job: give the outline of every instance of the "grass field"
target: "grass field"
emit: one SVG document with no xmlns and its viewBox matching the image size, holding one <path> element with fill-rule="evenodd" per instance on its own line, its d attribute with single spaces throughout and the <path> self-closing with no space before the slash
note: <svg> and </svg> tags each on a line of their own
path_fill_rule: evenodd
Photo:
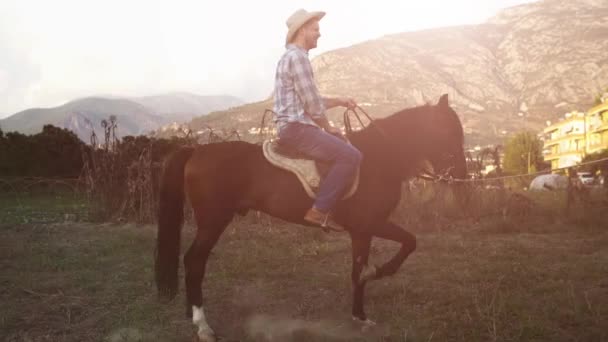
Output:
<svg viewBox="0 0 608 342">
<path fill-rule="evenodd" d="M 523 223 L 506 222 L 495 218 L 453 222 L 448 229 L 423 229 L 423 224 L 414 228 L 418 236 L 418 248 L 396 276 L 370 283 L 366 294 L 367 314 L 380 325 L 364 331 L 350 323 L 350 243 L 347 235 L 329 234 L 264 218 L 259 222 L 253 215 L 233 221 L 211 256 L 205 287 L 207 319 L 223 341 L 608 341 L 608 233 L 604 220 L 597 218 L 591 222 L 556 218 L 548 222 L 533 218 Z M 0 227 L 0 300 L 0 341 L 192 341 L 194 329 L 185 317 L 183 283 L 177 299 L 170 303 L 158 303 L 152 274 L 155 227 L 71 222 L 36 223 L 5 220 Z M 374 240 L 371 261 L 381 262 L 395 252 L 396 244 Z M 193 235 L 192 225 L 184 229 L 184 246 Z"/>
<path fill-rule="evenodd" d="M 46 193 L 42 195 L 38 194 L 23 193 L 15 194 L 2 194 L 0 191 L 0 225 L 39 224 L 50 224 L 65 221 L 79 221 L 85 219 L 88 213 L 84 196 L 71 192 Z"/>
</svg>

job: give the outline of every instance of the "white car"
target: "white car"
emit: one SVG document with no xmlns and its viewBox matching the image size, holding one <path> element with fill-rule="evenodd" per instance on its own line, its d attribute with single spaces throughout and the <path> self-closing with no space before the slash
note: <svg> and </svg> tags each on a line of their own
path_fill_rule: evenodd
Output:
<svg viewBox="0 0 608 342">
<path fill-rule="evenodd" d="M 578 172 L 577 174 L 580 180 L 583 185 L 588 186 L 593 185 L 595 181 L 595 179 L 592 173 L 590 172 Z"/>
</svg>

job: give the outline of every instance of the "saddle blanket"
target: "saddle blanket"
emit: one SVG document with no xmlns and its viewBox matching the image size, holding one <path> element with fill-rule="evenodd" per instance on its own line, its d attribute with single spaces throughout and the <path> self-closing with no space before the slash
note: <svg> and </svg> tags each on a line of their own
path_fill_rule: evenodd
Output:
<svg viewBox="0 0 608 342">
<path fill-rule="evenodd" d="M 322 176 L 318 170 L 324 166 L 317 166 L 315 160 L 307 159 L 303 156 L 289 157 L 279 152 L 281 149 L 277 140 L 266 140 L 263 144 L 263 154 L 270 163 L 278 167 L 294 173 L 300 181 L 309 197 L 315 199 Z M 359 176 L 360 170 L 358 169 L 355 177 L 349 189 L 343 197 L 343 199 L 349 198 L 356 192 L 359 182 Z"/>
</svg>

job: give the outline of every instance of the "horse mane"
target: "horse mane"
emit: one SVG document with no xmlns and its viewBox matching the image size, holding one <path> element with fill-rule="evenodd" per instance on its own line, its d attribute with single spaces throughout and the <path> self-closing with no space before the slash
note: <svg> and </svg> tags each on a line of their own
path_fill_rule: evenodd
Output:
<svg viewBox="0 0 608 342">
<path fill-rule="evenodd" d="M 404 109 L 380 120 L 384 121 L 383 125 L 389 127 L 396 127 L 402 130 L 418 130 L 422 128 L 427 128 L 432 130 L 436 128 L 442 128 L 451 129 L 452 137 L 463 142 L 464 135 L 461 123 L 455 111 L 450 107 L 442 108 L 436 105 L 427 104 L 416 107 Z"/>
<path fill-rule="evenodd" d="M 462 143 L 464 140 L 464 134 L 461 122 L 457 114 L 451 107 L 443 108 L 428 103 L 416 107 L 406 108 L 401 110 L 383 118 L 375 119 L 372 124 L 359 131 L 352 132 L 350 136 L 356 139 L 360 136 L 364 137 L 370 135 L 374 136 L 378 133 L 375 124 L 379 127 L 381 131 L 385 131 L 401 136 L 411 136 L 418 137 L 422 134 L 434 129 L 443 127 L 450 130 L 454 139 Z"/>
</svg>

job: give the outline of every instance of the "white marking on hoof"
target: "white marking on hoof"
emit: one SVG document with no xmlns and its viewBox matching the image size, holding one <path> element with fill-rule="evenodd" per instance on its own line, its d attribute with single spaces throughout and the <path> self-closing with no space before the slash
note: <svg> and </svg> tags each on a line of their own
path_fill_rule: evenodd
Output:
<svg viewBox="0 0 608 342">
<path fill-rule="evenodd" d="M 193 323 L 197 328 L 197 335 L 200 342 L 216 342 L 215 334 L 208 324 L 205 317 L 204 308 L 201 306 L 200 308 L 193 305 L 192 310 L 193 315 L 192 316 Z"/>
<path fill-rule="evenodd" d="M 378 324 L 369 319 L 362 320 L 354 316 L 353 315 L 352 319 L 357 322 L 367 326 L 374 326 Z"/>
<path fill-rule="evenodd" d="M 377 325 L 375 322 L 369 319 L 362 320 L 354 316 L 351 318 L 357 323 L 361 325 L 361 331 L 364 332 L 367 330 L 371 329 Z"/>
<path fill-rule="evenodd" d="M 377 268 L 375 265 L 367 266 L 369 265 L 364 265 L 359 278 L 359 283 L 362 284 L 375 278 L 377 274 Z"/>
</svg>

